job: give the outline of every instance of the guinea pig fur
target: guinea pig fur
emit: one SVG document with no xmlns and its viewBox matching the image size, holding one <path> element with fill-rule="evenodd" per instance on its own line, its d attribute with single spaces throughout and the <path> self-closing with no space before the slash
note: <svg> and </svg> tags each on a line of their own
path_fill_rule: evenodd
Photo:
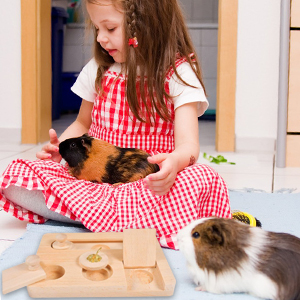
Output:
<svg viewBox="0 0 300 300">
<path fill-rule="evenodd" d="M 64 141 L 59 144 L 59 152 L 68 164 L 70 174 L 77 178 L 100 183 L 106 183 L 113 184 L 130 182 L 138 180 L 145 177 L 151 173 L 157 172 L 159 169 L 158 165 L 149 163 L 147 159 L 149 155 L 147 152 L 133 148 L 120 148 L 102 140 L 96 139 L 86 134 L 77 138 L 71 138 Z"/>
<path fill-rule="evenodd" d="M 179 249 L 185 256 L 188 268 L 199 290 L 215 293 L 227 293 L 244 292 L 260 298 L 282 300 L 300 300 L 300 239 L 290 234 L 269 232 L 257 227 L 253 227 L 232 219 L 214 218 L 198 219 L 179 231 L 177 236 Z"/>
</svg>

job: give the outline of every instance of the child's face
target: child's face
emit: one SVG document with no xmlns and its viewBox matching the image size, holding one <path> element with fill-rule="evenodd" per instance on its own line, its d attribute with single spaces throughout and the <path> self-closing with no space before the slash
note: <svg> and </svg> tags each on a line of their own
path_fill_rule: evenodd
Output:
<svg viewBox="0 0 300 300">
<path fill-rule="evenodd" d="M 103 48 L 111 55 L 115 62 L 121 63 L 125 62 L 125 57 L 126 53 L 124 45 L 124 32 L 123 28 L 124 20 L 124 14 L 121 10 L 117 10 L 113 4 L 108 0 L 102 0 L 98 2 L 105 5 L 99 5 L 87 2 L 86 7 L 91 20 L 97 30 L 97 40 L 101 46 Z"/>
</svg>

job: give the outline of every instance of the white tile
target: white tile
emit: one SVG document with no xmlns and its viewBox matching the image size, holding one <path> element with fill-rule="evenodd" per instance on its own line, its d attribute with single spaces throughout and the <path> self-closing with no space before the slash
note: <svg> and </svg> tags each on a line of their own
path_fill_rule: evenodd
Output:
<svg viewBox="0 0 300 300">
<path fill-rule="evenodd" d="M 85 32 L 84 28 L 71 28 L 67 27 L 65 32 L 64 39 L 64 46 L 75 45 L 83 45 Z"/>
<path fill-rule="evenodd" d="M 294 168 L 290 167 L 282 168 L 275 167 L 274 170 L 275 177 L 276 176 L 300 176 L 300 168 Z"/>
<path fill-rule="evenodd" d="M 10 152 L 0 151 L 0 160 L 2 160 L 6 158 L 10 157 L 15 153 L 19 153 L 17 152 Z"/>
<path fill-rule="evenodd" d="M 21 152 L 26 151 L 36 146 L 33 144 L 24 144 L 9 142 L 11 143 L 6 142 L 8 143 L 1 143 L 0 146 L 0 152 L 11 152 L 9 153 L 16 152 Z"/>
<path fill-rule="evenodd" d="M 197 29 L 190 29 L 189 32 L 191 36 L 192 40 L 194 46 L 197 47 L 201 46 L 201 30 Z"/>
<path fill-rule="evenodd" d="M 214 163 L 211 163 L 203 157 L 203 152 L 201 152 L 198 160 L 200 163 L 204 163 L 209 165 L 213 168 L 220 173 L 237 174 L 240 176 L 243 174 L 242 176 L 251 174 L 252 175 L 264 175 L 269 176 L 271 181 L 273 174 L 273 166 L 272 153 L 267 153 L 255 154 L 247 153 L 225 152 L 227 153 L 219 152 L 215 152 L 207 153 L 207 156 L 211 155 L 211 156 L 215 157 L 218 155 L 223 155 L 225 159 L 231 162 L 235 163 L 235 165 L 225 164 L 227 163 L 222 163 L 218 165 Z M 202 147 L 202 151 L 204 151 L 204 147 Z"/>
<path fill-rule="evenodd" d="M 83 44 L 86 45 L 91 45 L 89 46 L 93 45 L 95 37 L 94 38 L 94 33 L 93 29 L 87 30 L 86 28 L 85 30 Z"/>
<path fill-rule="evenodd" d="M 202 52 L 202 47 L 200 46 L 195 46 L 195 49 L 198 57 L 200 61 L 200 65 L 201 69 L 203 69 L 202 66 L 202 58 L 201 54 L 202 56 L 201 50 Z"/>
<path fill-rule="evenodd" d="M 217 47 L 218 45 L 218 30 L 216 29 L 204 29 L 202 30 L 201 31 L 202 36 L 201 39 L 201 45 L 204 46 L 212 46 Z"/>
<path fill-rule="evenodd" d="M 5 144 L 9 143 L 16 144 L 20 144 L 21 142 L 21 128 L 9 128 L 4 127 L 0 128 L 0 144 Z M 12 115 L 8 116 L 14 118 L 14 116 Z M 5 123 L 5 120 L 3 120 L 1 121 Z"/>
<path fill-rule="evenodd" d="M 2 162 L 1 160 L 0 163 L 0 175 L 2 175 L 4 171 L 5 171 L 7 167 L 10 162 L 7 163 L 6 161 Z"/>
<path fill-rule="evenodd" d="M 0 238 L 0 255 L 8 248 L 12 245 L 14 241 L 12 240 L 1 240 Z M 0 298 L 1 300 L 1 295 Z"/>
<path fill-rule="evenodd" d="M 93 55 L 93 50 L 92 45 L 87 45 L 83 47 L 84 51 L 83 55 L 83 59 L 84 61 L 83 60 L 84 65 L 86 64 L 92 59 Z"/>
<path fill-rule="evenodd" d="M 205 78 L 211 78 L 215 79 L 217 76 L 217 63 L 218 49 L 217 47 L 209 46 L 211 47 L 205 46 L 201 46 L 201 62 L 203 74 Z"/>
<path fill-rule="evenodd" d="M 82 69 L 84 65 L 83 56 L 83 46 L 81 45 L 67 45 L 64 47 L 63 54 L 63 72 L 80 72 Z"/>
<path fill-rule="evenodd" d="M 11 157 L 11 159 L 17 159 L 17 158 L 29 160 L 36 160 L 36 153 L 41 150 L 42 146 L 43 145 L 37 145 L 37 146 L 33 148 L 23 152 L 17 154 Z"/>
<path fill-rule="evenodd" d="M 183 11 L 185 17 L 187 21 L 191 20 L 192 16 L 192 10 L 193 10 L 192 8 L 193 0 L 180 0 L 179 3 Z"/>
<path fill-rule="evenodd" d="M 217 79 L 211 78 L 204 78 L 204 84 L 206 89 L 208 102 L 209 102 L 209 108 L 207 109 L 216 109 L 216 104 L 217 102 L 216 98 L 217 92 Z"/>
<path fill-rule="evenodd" d="M 219 7 L 219 0 L 212 0 L 213 4 L 213 22 L 214 22 L 218 23 Z"/>
<path fill-rule="evenodd" d="M 192 20 L 195 22 L 212 22 L 213 18 L 213 2 L 210 0 L 194 0 L 193 5 L 192 16 Z"/>
<path fill-rule="evenodd" d="M 267 151 L 275 151 L 275 142 L 276 142 L 275 138 L 271 138 L 259 137 L 260 138 L 254 137 L 240 137 L 240 136 L 236 134 L 235 139 L 235 149 L 238 151 L 250 151 L 254 152 Z"/>
<path fill-rule="evenodd" d="M 204 121 L 202 120 L 198 122 L 199 126 L 199 135 L 200 149 L 202 152 L 202 156 L 205 151 L 210 153 L 215 151 L 215 122 L 211 121 Z"/>
<path fill-rule="evenodd" d="M 18 219 L 1 210 L 0 213 L 0 239 L 3 240 L 15 240 L 22 236 L 26 231 L 26 227 L 28 222 L 18 220 Z"/>
<path fill-rule="evenodd" d="M 247 192 L 247 191 L 260 192 L 266 192 L 271 193 L 272 191 L 272 178 L 270 175 L 250 174 L 228 173 L 223 173 L 220 169 L 218 173 L 222 176 L 222 177 L 227 185 L 228 189 L 231 190 L 235 190 Z"/>
<path fill-rule="evenodd" d="M 275 175 L 274 178 L 274 192 L 280 193 L 300 193 L 300 175 L 285 175 L 281 176 Z M 300 197 L 299 200 L 300 202 Z"/>
</svg>

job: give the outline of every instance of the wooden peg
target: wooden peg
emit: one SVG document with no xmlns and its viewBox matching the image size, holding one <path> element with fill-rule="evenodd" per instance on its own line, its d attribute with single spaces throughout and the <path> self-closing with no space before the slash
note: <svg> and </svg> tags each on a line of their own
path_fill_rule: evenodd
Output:
<svg viewBox="0 0 300 300">
<path fill-rule="evenodd" d="M 28 270 L 33 271 L 37 270 L 41 268 L 40 263 L 40 259 L 38 255 L 31 255 L 30 257 L 29 255 L 25 261 L 26 264 L 28 268 Z"/>
<path fill-rule="evenodd" d="M 52 245 L 53 248 L 57 250 L 63 250 L 70 249 L 73 245 L 73 243 L 67 240 L 67 235 L 62 233 L 56 235 L 56 240 Z"/>
<path fill-rule="evenodd" d="M 40 263 L 40 259 L 38 255 L 34 255 L 27 257 L 25 263 L 16 266 L 5 270 L 2 273 L 2 281 L 3 295 L 28 285 L 35 283 L 44 279 L 46 279 L 46 275 L 45 271 L 41 268 Z"/>
</svg>

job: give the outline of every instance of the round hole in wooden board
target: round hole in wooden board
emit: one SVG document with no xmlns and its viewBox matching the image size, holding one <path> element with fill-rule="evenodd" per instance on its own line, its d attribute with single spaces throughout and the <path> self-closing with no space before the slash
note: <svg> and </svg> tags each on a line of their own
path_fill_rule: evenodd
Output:
<svg viewBox="0 0 300 300">
<path fill-rule="evenodd" d="M 47 265 L 43 263 L 41 263 L 41 265 L 44 270 L 46 274 L 46 280 L 55 280 L 61 278 L 65 273 L 65 269 L 62 267 L 58 265 Z"/>
<path fill-rule="evenodd" d="M 94 271 L 82 269 L 82 273 L 85 278 L 92 281 L 103 281 L 111 277 L 113 273 L 113 270 L 110 265 L 108 265 L 104 268 L 99 270 Z"/>
<path fill-rule="evenodd" d="M 145 270 L 135 270 L 132 272 L 132 276 L 134 279 L 135 280 L 142 284 L 148 284 L 152 282 L 153 280 L 153 275 L 149 272 Z"/>
<path fill-rule="evenodd" d="M 128 288 L 132 290 L 141 289 L 143 289 L 153 281 L 153 275 L 150 271 L 141 269 L 136 269 L 134 270 L 130 270 L 130 271 L 127 277 L 128 283 Z"/>
</svg>

